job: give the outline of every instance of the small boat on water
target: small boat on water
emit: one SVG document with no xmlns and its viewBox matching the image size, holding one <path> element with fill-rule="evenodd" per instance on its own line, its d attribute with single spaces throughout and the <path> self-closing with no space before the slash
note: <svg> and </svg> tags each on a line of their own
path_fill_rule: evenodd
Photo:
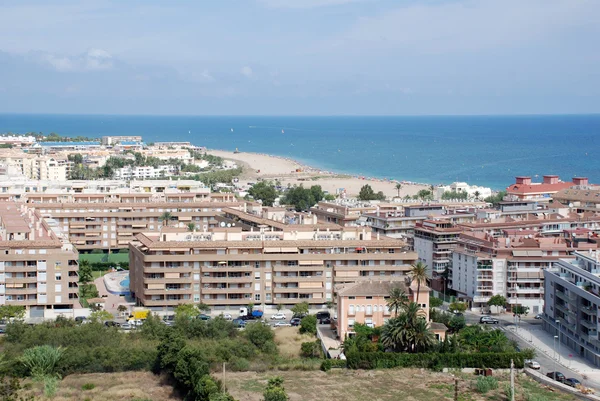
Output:
<svg viewBox="0 0 600 401">
<path fill-rule="evenodd" d="M 232 132 L 234 132 L 234 129 L 232 128 L 229 130 Z"/>
<path fill-rule="evenodd" d="M 283 135 L 285 133 L 283 129 L 282 128 L 281 132 Z"/>
</svg>

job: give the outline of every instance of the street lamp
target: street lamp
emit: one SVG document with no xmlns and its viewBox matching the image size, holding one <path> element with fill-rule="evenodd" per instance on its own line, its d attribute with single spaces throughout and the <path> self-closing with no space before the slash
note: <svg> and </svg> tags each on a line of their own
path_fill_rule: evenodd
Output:
<svg viewBox="0 0 600 401">
<path fill-rule="evenodd" d="M 561 320 L 557 319 L 555 321 L 557 325 L 558 337 L 558 358 L 560 362 L 560 321 Z"/>
<path fill-rule="evenodd" d="M 553 379 L 556 380 L 556 341 L 558 338 L 558 336 L 556 334 L 554 337 L 554 371 L 554 375 Z"/>
</svg>

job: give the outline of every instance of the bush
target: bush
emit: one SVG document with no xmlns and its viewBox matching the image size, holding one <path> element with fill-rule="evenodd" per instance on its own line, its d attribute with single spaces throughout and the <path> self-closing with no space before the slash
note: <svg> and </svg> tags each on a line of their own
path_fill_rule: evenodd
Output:
<svg viewBox="0 0 600 401">
<path fill-rule="evenodd" d="M 95 384 L 91 383 L 86 383 L 82 385 L 82 390 L 84 391 L 91 390 L 95 388 Z"/>
<path fill-rule="evenodd" d="M 305 342 L 301 344 L 301 356 L 307 358 L 320 358 L 322 354 L 321 349 L 321 344 L 320 340 L 316 340 L 316 341 L 309 342 Z"/>
<path fill-rule="evenodd" d="M 346 368 L 346 360 L 336 359 L 325 359 L 321 364 L 320 370 L 324 371 L 328 371 L 333 368 Z"/>
<path fill-rule="evenodd" d="M 300 330 L 299 328 L 300 333 L 307 333 L 311 334 L 316 335 L 317 331 L 316 324 L 317 326 L 317 321 L 316 316 L 312 315 L 311 315 L 303 317 L 300 324 Z"/>
<path fill-rule="evenodd" d="M 419 353 L 412 354 L 404 353 L 369 352 L 352 352 L 346 354 L 347 360 L 347 366 L 352 369 L 365 369 L 407 367 L 412 367 L 433 369 L 437 366 L 442 366 L 450 368 L 490 368 L 494 369 L 503 368 L 509 368 L 511 359 L 513 359 L 516 367 L 521 369 L 524 365 L 524 359 L 522 353 L 511 352 L 501 353 Z"/>
<path fill-rule="evenodd" d="M 477 391 L 483 394 L 484 394 L 491 390 L 499 388 L 498 387 L 498 382 L 496 378 L 493 377 L 479 376 L 476 382 L 476 385 Z"/>
</svg>

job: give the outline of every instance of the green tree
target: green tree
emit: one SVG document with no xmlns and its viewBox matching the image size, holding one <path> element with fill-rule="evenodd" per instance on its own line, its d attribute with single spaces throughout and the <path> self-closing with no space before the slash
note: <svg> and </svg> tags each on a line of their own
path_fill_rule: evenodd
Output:
<svg viewBox="0 0 600 401">
<path fill-rule="evenodd" d="M 295 305 L 291 308 L 291 310 L 294 316 L 298 316 L 307 315 L 309 312 L 309 304 L 306 302 L 302 302 Z"/>
<path fill-rule="evenodd" d="M 191 222 L 187 224 L 187 227 L 188 231 L 193 232 L 196 228 L 196 224 L 192 222 Z"/>
<path fill-rule="evenodd" d="M 109 320 L 112 320 L 114 317 L 111 313 L 105 310 L 97 310 L 99 311 L 92 312 L 90 315 L 90 320 L 94 321 L 101 322 Z"/>
<path fill-rule="evenodd" d="M 255 184 L 249 189 L 248 194 L 258 201 L 261 201 L 264 206 L 273 206 L 274 202 L 278 195 L 276 190 L 271 182 L 262 181 Z"/>
<path fill-rule="evenodd" d="M 201 302 L 197 304 L 196 307 L 200 312 L 205 312 L 205 313 L 210 311 L 210 306 L 204 303 Z"/>
<path fill-rule="evenodd" d="M 402 188 L 402 184 L 398 183 L 395 186 L 396 191 L 397 189 L 397 195 L 399 199 L 400 197 L 400 192 Z"/>
<path fill-rule="evenodd" d="M 529 307 L 518 305 L 517 305 L 512 308 L 512 310 L 514 315 L 518 317 L 519 321 L 521 320 L 521 316 L 523 315 L 527 315 L 529 312 Z"/>
<path fill-rule="evenodd" d="M 418 191 L 416 195 L 415 196 L 416 199 L 427 200 L 433 200 L 433 192 L 429 190 L 423 189 L 419 191 Z"/>
<path fill-rule="evenodd" d="M 12 305 L 0 305 L 0 320 L 8 320 L 12 319 L 19 320 L 23 320 L 25 316 L 26 311 L 24 306 Z"/>
<path fill-rule="evenodd" d="M 488 306 L 496 306 L 497 308 L 497 312 L 499 312 L 499 308 L 503 307 L 506 305 L 507 301 L 505 297 L 501 295 L 498 294 L 491 297 L 487 303 Z"/>
<path fill-rule="evenodd" d="M 252 324 L 247 324 L 244 330 L 244 336 L 253 344 L 259 349 L 264 352 L 268 354 L 272 354 L 276 353 L 277 348 L 274 341 L 274 333 L 270 326 L 259 323 L 250 323 Z"/>
<path fill-rule="evenodd" d="M 442 306 L 443 304 L 443 300 L 439 298 L 435 297 L 431 297 L 429 301 L 429 304 L 430 308 L 438 308 Z"/>
<path fill-rule="evenodd" d="M 468 196 L 467 192 L 462 191 L 456 192 L 458 191 L 446 191 L 442 194 L 441 199 L 444 200 L 466 200 Z"/>
<path fill-rule="evenodd" d="M 451 332 L 456 333 L 463 329 L 466 325 L 466 320 L 464 316 L 455 316 L 453 315 L 446 324 L 448 328 Z"/>
<path fill-rule="evenodd" d="M 428 326 L 428 322 L 424 319 L 417 319 L 411 328 L 409 335 L 409 340 L 413 348 L 414 352 L 426 352 L 435 342 L 435 338 L 433 333 Z"/>
<path fill-rule="evenodd" d="M 269 379 L 267 387 L 263 393 L 264 401 L 288 401 L 289 399 L 287 394 L 283 385 L 283 379 L 280 377 L 274 377 Z"/>
<path fill-rule="evenodd" d="M 123 305 L 119 305 L 117 308 L 117 311 L 121 314 L 122 314 L 128 311 L 128 310 L 127 306 Z"/>
<path fill-rule="evenodd" d="M 284 196 L 281 200 L 282 204 L 293 205 L 296 211 L 307 211 L 317 203 L 323 199 L 324 194 L 320 186 L 316 185 L 309 188 L 305 188 L 302 185 L 293 187 L 287 190 Z"/>
<path fill-rule="evenodd" d="M 176 318 L 184 318 L 191 319 L 196 318 L 199 314 L 200 312 L 197 306 L 193 304 L 179 304 L 174 310 Z"/>
<path fill-rule="evenodd" d="M 327 194 L 324 196 L 324 200 L 329 201 L 334 201 L 336 198 L 336 196 L 331 194 Z"/>
<path fill-rule="evenodd" d="M 408 274 L 412 282 L 417 281 L 417 292 L 415 301 L 418 303 L 418 299 L 421 285 L 426 283 L 428 277 L 427 274 L 427 265 L 419 261 L 412 265 L 411 264 L 411 268 Z"/>
<path fill-rule="evenodd" d="M 460 313 L 461 313 L 465 312 L 467 308 L 467 304 L 463 302 L 452 302 L 449 307 L 449 310 L 453 312 Z"/>
<path fill-rule="evenodd" d="M 315 315 L 309 315 L 302 318 L 300 324 L 299 332 L 302 333 L 307 333 L 311 334 L 316 335 L 317 331 L 317 319 Z"/>
<path fill-rule="evenodd" d="M 366 201 L 375 200 L 385 200 L 385 195 L 381 191 L 377 193 L 375 193 L 371 186 L 367 184 L 362 187 L 361 188 L 357 197 L 358 200 Z"/>
<path fill-rule="evenodd" d="M 162 221 L 164 226 L 168 226 L 170 221 L 172 220 L 173 216 L 171 212 L 166 211 L 164 212 L 163 212 L 159 218 L 160 221 Z"/>
<path fill-rule="evenodd" d="M 474 196 L 475 200 L 479 200 L 479 198 L 481 194 L 479 191 L 475 191 L 474 194 Z"/>
<path fill-rule="evenodd" d="M 301 356 L 307 358 L 320 358 L 321 356 L 321 343 L 320 339 L 315 341 L 301 343 Z"/>
<path fill-rule="evenodd" d="M 79 282 L 83 284 L 87 284 L 93 280 L 93 275 L 91 266 L 88 260 L 81 260 L 79 263 L 79 272 L 78 270 L 79 278 Z"/>
<path fill-rule="evenodd" d="M 398 316 L 398 312 L 403 309 L 408 305 L 409 301 L 408 297 L 405 292 L 399 287 L 393 287 L 390 291 L 389 297 L 387 300 L 387 305 L 389 310 L 393 310 L 396 316 Z"/>
<path fill-rule="evenodd" d="M 279 312 L 284 309 L 284 305 L 279 303 L 279 304 L 276 305 L 276 310 Z"/>
<path fill-rule="evenodd" d="M 493 204 L 495 206 L 497 206 L 499 202 L 501 202 L 507 194 L 507 192 L 505 191 L 501 191 L 484 199 L 485 202 Z"/>
</svg>

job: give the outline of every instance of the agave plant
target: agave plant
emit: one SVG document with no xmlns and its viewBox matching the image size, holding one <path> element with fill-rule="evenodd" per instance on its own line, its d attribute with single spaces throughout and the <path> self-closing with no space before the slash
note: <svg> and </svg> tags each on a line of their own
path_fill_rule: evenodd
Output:
<svg viewBox="0 0 600 401">
<path fill-rule="evenodd" d="M 25 350 L 21 359 L 22 362 L 28 370 L 30 374 L 33 378 L 40 379 L 47 377 L 52 377 L 57 375 L 57 366 L 63 355 L 64 351 L 63 347 L 53 347 L 49 345 L 44 345 L 31 348 Z"/>
</svg>

